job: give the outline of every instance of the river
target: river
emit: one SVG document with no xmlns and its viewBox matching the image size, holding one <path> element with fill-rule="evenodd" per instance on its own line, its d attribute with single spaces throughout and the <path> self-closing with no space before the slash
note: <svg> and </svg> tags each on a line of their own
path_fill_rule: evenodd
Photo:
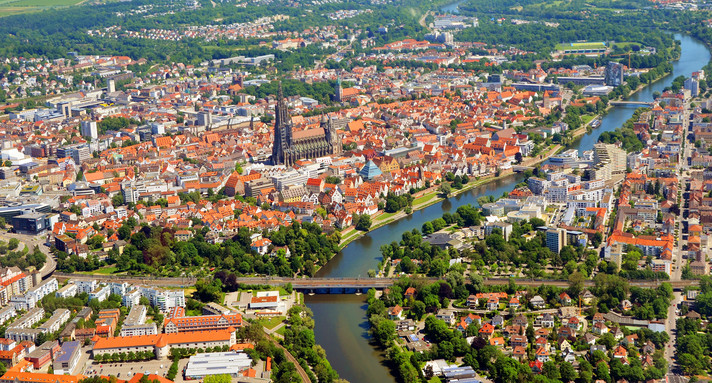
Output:
<svg viewBox="0 0 712 383">
<path fill-rule="evenodd" d="M 368 343 L 368 326 L 365 315 L 366 305 L 363 295 L 315 295 L 306 297 L 307 306 L 314 312 L 316 342 L 324 347 L 329 360 L 341 377 L 352 383 L 363 383 L 367 382 L 390 383 L 395 381 L 388 368 L 382 364 L 382 355 Z M 523 180 L 523 175 L 513 175 L 492 182 L 415 212 L 408 217 L 375 230 L 352 242 L 317 273 L 317 277 L 366 277 L 369 269 L 375 269 L 381 259 L 380 246 L 399 240 L 404 231 L 421 228 L 423 222 L 438 218 L 445 212 L 452 211 L 465 204 L 475 204 L 478 197 L 485 195 L 499 196 L 512 190 L 515 185 Z M 710 59 L 710 52 L 703 43 L 685 35 L 674 35 L 681 43 L 681 59 L 673 64 L 673 72 L 665 78 L 645 88 L 628 99 L 632 101 L 652 101 L 654 92 L 660 92 L 672 83 L 672 79 L 680 75 L 688 76 L 708 63 Z M 592 149 L 601 133 L 614 130 L 632 116 L 636 107 L 613 107 L 603 119 L 600 127 L 578 139 L 572 147 L 583 151 Z M 445 11 L 457 12 L 457 2 L 443 7 Z"/>
</svg>

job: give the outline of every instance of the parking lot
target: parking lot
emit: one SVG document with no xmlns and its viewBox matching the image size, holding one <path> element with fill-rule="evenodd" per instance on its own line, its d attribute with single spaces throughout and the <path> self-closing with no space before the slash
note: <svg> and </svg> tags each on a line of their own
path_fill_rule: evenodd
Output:
<svg viewBox="0 0 712 383">
<path fill-rule="evenodd" d="M 137 373 L 152 374 L 156 374 L 162 376 L 166 375 L 171 364 L 171 360 L 165 359 L 167 360 L 152 360 L 141 362 L 108 363 L 98 362 L 93 362 L 87 365 L 83 373 L 88 376 L 99 375 L 105 375 L 103 376 L 113 375 L 121 379 L 127 379 Z"/>
</svg>

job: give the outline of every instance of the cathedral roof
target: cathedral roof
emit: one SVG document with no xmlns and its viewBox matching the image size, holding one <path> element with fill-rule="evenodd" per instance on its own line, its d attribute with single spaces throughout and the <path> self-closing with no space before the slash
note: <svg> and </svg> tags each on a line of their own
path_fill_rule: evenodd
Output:
<svg viewBox="0 0 712 383">
<path fill-rule="evenodd" d="M 324 129 L 322 128 L 311 128 L 313 129 L 309 129 L 298 131 L 294 131 L 293 133 L 293 137 L 295 140 L 315 137 L 324 136 L 325 134 Z"/>
</svg>

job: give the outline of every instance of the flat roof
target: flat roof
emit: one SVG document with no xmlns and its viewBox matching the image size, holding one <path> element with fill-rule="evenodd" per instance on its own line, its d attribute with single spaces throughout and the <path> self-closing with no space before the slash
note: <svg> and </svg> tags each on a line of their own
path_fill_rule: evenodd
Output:
<svg viewBox="0 0 712 383">
<path fill-rule="evenodd" d="M 64 342 L 62 345 L 61 351 L 58 356 L 55 357 L 55 362 L 66 362 L 70 361 L 73 355 L 81 346 L 80 342 L 76 341 L 70 341 L 68 342 Z"/>
<path fill-rule="evenodd" d="M 242 370 L 250 367 L 252 360 L 247 354 L 240 352 L 222 352 L 218 353 L 210 353 L 198 354 L 190 357 L 189 361 L 186 367 L 185 374 L 186 377 L 198 377 L 221 374 L 236 375 Z"/>
<path fill-rule="evenodd" d="M 133 305 L 131 308 L 129 313 L 124 322 L 125 324 L 130 325 L 140 325 L 144 322 L 147 309 L 144 305 Z"/>
</svg>

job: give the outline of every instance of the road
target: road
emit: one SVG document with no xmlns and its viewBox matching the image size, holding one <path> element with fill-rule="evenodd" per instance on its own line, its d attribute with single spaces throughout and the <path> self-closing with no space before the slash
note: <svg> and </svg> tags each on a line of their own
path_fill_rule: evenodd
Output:
<svg viewBox="0 0 712 383">
<path fill-rule="evenodd" d="M 664 356 L 668 363 L 668 375 L 674 375 L 673 371 L 677 370 L 674 360 L 676 340 L 676 322 L 677 318 L 676 311 L 677 305 L 683 300 L 681 292 L 674 292 L 674 298 L 669 308 L 666 323 L 666 328 L 670 338 L 670 340 L 664 350 Z"/>
<path fill-rule="evenodd" d="M 675 238 L 676 242 L 673 253 L 673 267 L 670 278 L 672 283 L 682 282 L 682 270 L 687 261 L 683 256 L 689 234 L 686 219 L 689 215 L 688 207 L 689 199 L 686 193 L 690 178 L 688 171 L 691 154 L 691 144 L 687 137 L 691 132 L 690 111 L 690 100 L 685 100 L 683 116 L 683 133 L 681 138 L 682 152 L 676 167 L 679 179 L 680 198 L 676 196 L 680 209 L 675 222 Z M 678 369 L 674 359 L 676 347 L 676 337 L 677 305 L 683 301 L 681 292 L 674 292 L 674 297 L 668 310 L 668 314 L 665 323 L 670 339 L 664 350 L 664 356 L 668 364 L 668 371 L 666 378 L 669 383 L 683 383 L 687 379 L 677 373 Z"/>
<path fill-rule="evenodd" d="M 22 244 L 26 245 L 31 252 L 36 246 L 46 255 L 46 262 L 40 270 L 43 279 L 52 274 L 56 268 L 56 262 L 48 247 L 46 245 L 45 237 L 38 235 L 39 236 L 20 234 L 7 232 L 0 234 L 0 240 L 6 241 L 12 238 L 16 238 L 21 242 L 20 249 L 22 248 Z"/>
<path fill-rule="evenodd" d="M 689 118 L 690 112 L 688 100 L 685 104 L 683 123 L 683 132 L 681 140 L 681 144 L 683 148 L 680 158 L 676 166 L 676 169 L 679 176 L 679 191 L 682 193 L 681 198 L 677 198 L 677 202 L 680 207 L 678 216 L 676 217 L 675 230 L 676 244 L 673 255 L 673 269 L 671 273 L 671 281 L 681 281 L 682 268 L 686 261 L 683 257 L 683 249 L 687 242 L 687 230 L 685 218 L 688 216 L 688 198 L 686 198 L 687 186 L 689 182 L 690 178 L 687 171 L 689 169 L 688 162 L 691 154 L 690 143 L 687 138 L 691 123 Z"/>
</svg>

